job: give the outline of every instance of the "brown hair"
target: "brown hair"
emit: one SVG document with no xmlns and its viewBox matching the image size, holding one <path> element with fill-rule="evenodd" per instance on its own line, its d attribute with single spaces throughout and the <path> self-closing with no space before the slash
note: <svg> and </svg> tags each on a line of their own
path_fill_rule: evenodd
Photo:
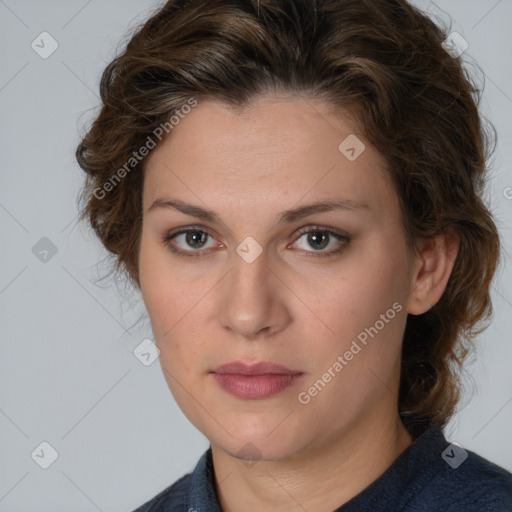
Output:
<svg viewBox="0 0 512 512">
<path fill-rule="evenodd" d="M 117 270 L 124 270 L 138 288 L 138 252 L 142 218 L 141 202 L 144 161 L 127 163 L 164 122 L 191 99 L 215 98 L 240 109 L 267 91 L 282 91 L 325 100 L 334 108 L 354 112 L 366 137 L 387 160 L 388 169 L 400 200 L 408 241 L 452 230 L 459 234 L 460 246 L 454 268 L 442 298 L 430 311 L 418 316 L 409 315 L 404 338 L 400 389 L 398 404 L 403 421 L 413 435 L 432 425 L 444 425 L 453 413 L 460 394 L 458 372 L 474 337 L 486 327 L 477 328 L 492 312 L 489 289 L 499 259 L 500 241 L 493 219 L 480 198 L 486 174 L 487 140 L 478 111 L 478 92 L 459 60 L 449 55 L 442 45 L 446 32 L 404 0 L 170 0 L 138 28 L 123 52 L 105 68 L 100 85 L 102 109 L 76 150 L 77 161 L 88 177 L 80 198 L 84 205 L 82 212 L 106 248 L 114 256 Z"/>
</svg>

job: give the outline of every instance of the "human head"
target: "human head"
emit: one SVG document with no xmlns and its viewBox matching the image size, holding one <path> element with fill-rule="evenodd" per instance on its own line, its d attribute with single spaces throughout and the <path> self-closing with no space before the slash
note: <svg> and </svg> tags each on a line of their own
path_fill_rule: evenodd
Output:
<svg viewBox="0 0 512 512">
<path fill-rule="evenodd" d="M 416 240 L 431 237 L 451 229 L 460 240 L 457 258 L 445 291 L 438 303 L 422 315 L 409 315 L 403 342 L 399 410 L 408 429 L 420 431 L 431 423 L 444 424 L 453 412 L 458 396 L 456 365 L 463 360 L 468 341 L 477 333 L 478 322 L 491 312 L 489 287 L 497 262 L 500 243 L 493 219 L 480 198 L 486 171 L 485 139 L 477 109 L 476 90 L 462 68 L 460 60 L 452 58 L 441 45 L 447 34 L 404 0 L 242 1 L 212 1 L 169 1 L 134 34 L 125 51 L 108 65 L 101 80 L 102 110 L 77 149 L 77 159 L 89 178 L 82 197 L 86 204 L 83 212 L 107 249 L 115 256 L 116 263 L 139 286 L 138 258 L 142 223 L 141 204 L 145 159 L 118 172 L 150 138 L 158 145 L 154 132 L 193 99 L 200 104 L 209 99 L 220 100 L 240 113 L 267 92 L 295 93 L 306 99 L 317 99 L 354 118 L 362 134 L 383 157 L 398 198 L 408 244 L 413 248 Z"/>
</svg>

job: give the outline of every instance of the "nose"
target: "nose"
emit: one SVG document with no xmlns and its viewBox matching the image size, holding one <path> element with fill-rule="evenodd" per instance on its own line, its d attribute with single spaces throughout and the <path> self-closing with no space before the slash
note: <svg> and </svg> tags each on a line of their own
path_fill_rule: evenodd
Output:
<svg viewBox="0 0 512 512">
<path fill-rule="evenodd" d="M 291 317 L 286 304 L 286 288 L 273 270 L 269 266 L 264 252 L 253 261 L 249 263 L 237 254 L 234 255 L 233 267 L 224 280 L 224 286 L 220 289 L 221 296 L 219 302 L 218 320 L 221 326 L 242 338 L 252 340 L 266 336 L 270 336 L 284 329 L 290 321 Z"/>
</svg>

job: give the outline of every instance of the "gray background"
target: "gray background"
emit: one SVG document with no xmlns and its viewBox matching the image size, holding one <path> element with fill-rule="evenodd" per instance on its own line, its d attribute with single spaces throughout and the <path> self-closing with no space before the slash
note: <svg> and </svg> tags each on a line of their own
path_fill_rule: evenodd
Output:
<svg viewBox="0 0 512 512">
<path fill-rule="evenodd" d="M 131 351 L 152 334 L 139 297 L 110 279 L 99 280 L 105 271 L 105 253 L 88 229 L 76 223 L 76 198 L 83 176 L 73 158 L 81 127 L 97 113 L 99 75 L 129 31 L 158 6 L 158 2 L 144 0 L 102 1 L 28 1 L 0 0 L 0 34 L 2 51 L 0 77 L 0 181 L 0 222 L 2 233 L 0 272 L 1 341 L 0 374 L 0 511 L 130 511 L 192 469 L 209 443 L 179 411 L 168 389 L 157 361 L 145 367 Z M 509 341 L 512 324 L 512 270 L 510 260 L 512 213 L 511 131 L 512 99 L 511 65 L 512 33 L 512 2 L 508 0 L 439 0 L 436 5 L 427 1 L 416 1 L 420 7 L 447 20 L 443 10 L 453 19 L 453 26 L 470 44 L 463 58 L 477 60 L 487 78 L 482 109 L 500 134 L 487 196 L 504 240 L 504 261 L 493 287 L 495 317 L 491 326 L 478 340 L 478 355 L 469 367 L 467 382 L 471 389 L 447 431 L 447 437 L 512 470 L 512 444 L 509 439 L 512 422 L 512 345 Z M 56 51 L 44 60 L 30 45 L 45 30 L 59 43 Z M 50 449 L 38 446 L 45 440 L 58 452 L 58 458 L 46 470 L 39 466 L 50 461 Z"/>
</svg>

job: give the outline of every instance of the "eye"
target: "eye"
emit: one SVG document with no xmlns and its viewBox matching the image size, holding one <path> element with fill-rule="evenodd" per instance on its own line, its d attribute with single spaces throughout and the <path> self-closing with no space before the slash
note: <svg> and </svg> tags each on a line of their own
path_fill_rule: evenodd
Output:
<svg viewBox="0 0 512 512">
<path fill-rule="evenodd" d="M 216 247 L 223 247 L 221 243 L 214 244 L 215 239 L 206 230 L 191 226 L 171 232 L 164 236 L 163 241 L 168 248 L 174 253 L 180 256 L 184 256 L 197 257 L 202 256 L 209 252 L 208 250 Z M 320 253 L 317 255 L 328 256 L 341 252 L 350 241 L 350 237 L 327 228 L 316 226 L 302 229 L 299 233 L 300 237 L 292 244 L 309 253 Z"/>
<path fill-rule="evenodd" d="M 215 247 L 215 244 L 208 245 L 208 239 L 215 240 L 208 232 L 198 228 L 191 227 L 189 228 L 185 228 L 169 233 L 165 236 L 163 241 L 173 253 L 185 256 L 199 256 L 206 252 L 206 250 Z M 223 247 L 220 243 L 219 247 Z"/>
<path fill-rule="evenodd" d="M 301 230 L 300 235 L 301 235 L 294 243 L 300 249 L 309 252 L 316 252 L 321 254 L 327 256 L 341 252 L 350 241 L 350 238 L 346 235 L 324 228 L 315 226 Z M 328 248 L 332 250 L 323 250 Z"/>
</svg>

